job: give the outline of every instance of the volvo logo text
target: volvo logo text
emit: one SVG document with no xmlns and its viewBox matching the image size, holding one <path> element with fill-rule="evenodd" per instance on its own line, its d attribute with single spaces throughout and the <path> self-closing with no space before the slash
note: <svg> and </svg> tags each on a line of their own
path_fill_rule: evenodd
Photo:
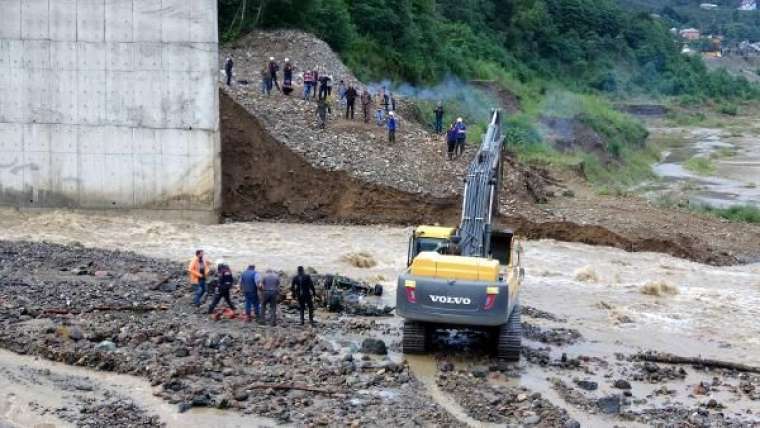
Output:
<svg viewBox="0 0 760 428">
<path fill-rule="evenodd" d="M 471 299 L 464 297 L 452 297 L 444 296 L 430 295 L 431 300 L 436 303 L 456 304 L 459 305 L 467 305 L 471 304 Z"/>
</svg>

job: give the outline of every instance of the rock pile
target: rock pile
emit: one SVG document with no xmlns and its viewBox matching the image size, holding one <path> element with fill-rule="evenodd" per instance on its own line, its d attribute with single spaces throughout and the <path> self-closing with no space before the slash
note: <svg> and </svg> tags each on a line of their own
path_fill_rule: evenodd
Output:
<svg viewBox="0 0 760 428">
<path fill-rule="evenodd" d="M 324 315 L 320 329 L 300 328 L 293 317 L 285 317 L 278 327 L 265 327 L 236 320 L 210 321 L 206 314 L 191 307 L 191 291 L 184 279 L 183 267 L 176 263 L 125 253 L 39 243 L 12 243 L 0 241 L 0 263 L 5 273 L 0 277 L 0 347 L 75 365 L 145 377 L 156 387 L 155 394 L 178 406 L 180 412 L 196 406 L 238 410 L 297 424 L 365 425 L 381 419 L 394 427 L 414 422 L 424 425 L 449 425 L 452 418 L 426 395 L 410 374 L 408 366 L 392 362 L 387 355 L 380 355 L 385 343 L 375 340 L 366 350 L 379 355 L 355 354 L 348 358 L 352 348 L 340 346 L 317 334 L 343 328 L 341 324 Z M 124 419 L 132 405 L 118 400 L 112 403 L 92 404 L 72 422 L 84 425 L 123 421 L 140 425 L 143 419 Z M 163 284 L 175 284 L 177 288 L 170 292 L 160 290 Z M 94 275 L 95 271 L 108 271 L 109 275 Z M 360 340 L 352 345 L 359 350 Z"/>
<path fill-rule="evenodd" d="M 286 56 L 294 66 L 296 74 L 318 65 L 327 69 L 336 81 L 333 88 L 333 95 L 337 90 L 337 80 L 342 79 L 364 90 L 365 86 L 355 78 L 326 43 L 311 35 L 296 31 L 283 30 L 271 32 L 254 32 L 222 50 L 221 61 L 229 54 L 234 54 L 236 79 L 249 81 L 249 85 L 238 83 L 230 87 L 223 86 L 223 90 L 264 124 L 266 132 L 316 167 L 332 171 L 345 171 L 352 176 L 373 183 L 412 193 L 422 193 L 442 197 L 459 194 L 466 167 L 478 144 L 471 142 L 468 155 L 454 162 L 445 161 L 445 141 L 430 133 L 417 123 L 402 117 L 394 146 L 388 144 L 385 129 L 377 127 L 374 123 L 364 124 L 361 119 L 360 103 L 355 120 L 342 120 L 344 112 L 333 100 L 333 113 L 326 130 L 318 130 L 316 118 L 316 102 L 302 100 L 300 83 L 295 82 L 296 90 L 288 98 L 275 90 L 271 96 L 262 95 L 260 89 L 260 70 L 268 61 L 269 56 L 274 56 L 280 63 Z M 399 98 L 398 104 L 406 102 Z"/>
</svg>

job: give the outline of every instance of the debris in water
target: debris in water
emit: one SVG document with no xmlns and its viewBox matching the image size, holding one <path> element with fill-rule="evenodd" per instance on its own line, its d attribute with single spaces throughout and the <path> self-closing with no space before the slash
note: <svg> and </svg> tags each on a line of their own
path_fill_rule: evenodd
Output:
<svg viewBox="0 0 760 428">
<path fill-rule="evenodd" d="M 594 270 L 590 265 L 588 265 L 583 267 L 576 270 L 574 274 L 576 280 L 581 282 L 585 282 L 594 283 L 598 282 L 599 280 L 598 276 Z"/>
<path fill-rule="evenodd" d="M 676 295 L 679 293 L 678 288 L 663 281 L 650 281 L 645 284 L 640 288 L 640 292 L 645 295 L 655 296 Z"/>
<path fill-rule="evenodd" d="M 364 252 L 359 252 L 357 253 L 351 253 L 343 256 L 342 259 L 343 261 L 348 263 L 355 267 L 360 268 L 371 268 L 376 266 L 377 262 L 371 254 Z"/>
</svg>

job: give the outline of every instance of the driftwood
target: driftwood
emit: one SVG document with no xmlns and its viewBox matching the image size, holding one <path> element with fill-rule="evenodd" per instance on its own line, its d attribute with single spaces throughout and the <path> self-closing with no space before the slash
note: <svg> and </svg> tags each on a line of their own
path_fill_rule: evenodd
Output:
<svg viewBox="0 0 760 428">
<path fill-rule="evenodd" d="M 298 390 L 317 393 L 332 395 L 337 393 L 337 391 L 331 389 L 325 388 L 310 387 L 306 385 L 294 384 L 289 384 L 281 383 L 277 384 L 273 383 L 255 383 L 247 386 L 248 389 L 267 389 L 269 388 L 277 390 Z"/>
<path fill-rule="evenodd" d="M 705 359 L 698 357 L 686 357 L 665 353 L 649 353 L 638 353 L 633 358 L 638 360 L 658 363 L 682 365 L 693 365 L 714 368 L 734 370 L 744 372 L 760 373 L 760 367 L 725 361 L 710 359 Z"/>
</svg>

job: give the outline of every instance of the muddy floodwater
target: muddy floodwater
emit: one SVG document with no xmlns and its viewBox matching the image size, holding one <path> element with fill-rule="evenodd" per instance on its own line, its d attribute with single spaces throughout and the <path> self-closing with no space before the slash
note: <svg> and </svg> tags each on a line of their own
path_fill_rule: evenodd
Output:
<svg viewBox="0 0 760 428">
<path fill-rule="evenodd" d="M 760 336 L 757 329 L 760 316 L 760 264 L 718 268 L 654 253 L 629 253 L 616 249 L 544 240 L 524 242 L 523 262 L 526 274 L 521 303 L 563 318 L 563 327 L 579 330 L 584 339 L 561 350 L 570 355 L 592 355 L 613 365 L 617 354 L 631 355 L 639 351 L 653 350 L 760 366 Z M 409 228 L 381 226 L 347 226 L 274 223 L 235 223 L 207 226 L 178 222 L 158 222 L 118 216 L 87 215 L 65 212 L 33 214 L 7 210 L 0 212 L 0 239 L 41 241 L 125 250 L 185 262 L 196 248 L 203 248 L 213 260 L 225 259 L 236 270 L 253 263 L 260 267 L 293 271 L 297 265 L 311 266 L 320 272 L 335 272 L 386 285 L 383 300 L 393 306 L 395 299 L 393 284 L 396 275 L 405 267 Z M 13 412 L 19 400 L 59 400 L 62 393 L 52 380 L 29 386 L 20 372 L 45 368 L 62 376 L 90 377 L 104 387 L 119 390 L 158 414 L 172 426 L 211 426 L 216 414 L 194 414 L 192 418 L 176 419 L 174 407 L 164 412 L 161 401 L 151 396 L 148 384 L 138 379 L 88 372 L 2 352 L 0 360 L 19 380 L 1 379 L 0 417 L 10 418 L 12 426 L 32 426 L 49 422 L 50 417 Z M 409 359 L 411 368 L 433 398 L 464 424 L 478 426 L 453 396 L 442 391 L 435 382 L 436 358 L 423 356 Z M 522 385 L 551 397 L 555 393 L 546 372 L 536 366 L 526 366 L 518 377 L 500 381 Z M 693 373 L 669 384 L 675 391 L 666 398 L 653 398 L 651 402 L 692 404 L 702 399 L 691 394 L 694 385 L 705 379 Z M 478 365 L 479 355 L 457 346 L 448 353 L 458 366 Z M 714 398 L 724 401 L 727 413 L 758 407 L 756 403 L 715 393 Z M 571 406 L 564 406 L 584 426 L 610 426 L 612 422 L 603 416 L 578 414 Z M 363 252 L 377 263 L 368 269 L 353 266 L 347 256 Z M 659 385 L 635 386 L 636 396 L 652 395 Z M 611 388 L 601 374 L 588 376 L 600 384 L 600 394 Z M 530 320 L 540 327 L 557 327 L 557 323 L 550 319 Z M 387 318 L 384 322 L 397 325 L 398 318 Z M 224 426 L 234 426 L 234 419 L 225 420 Z"/>
<path fill-rule="evenodd" d="M 687 199 L 693 204 L 725 208 L 736 205 L 751 205 L 760 206 L 760 139 L 756 132 L 748 130 L 742 132 L 723 129 L 699 128 L 695 129 L 653 129 L 656 135 L 680 139 L 679 143 L 665 148 L 662 154 L 662 160 L 652 168 L 654 172 L 662 181 L 654 187 L 657 192 L 674 191 L 682 192 Z M 689 169 L 686 163 L 695 158 L 705 160 L 712 169 L 698 172 Z"/>
</svg>

